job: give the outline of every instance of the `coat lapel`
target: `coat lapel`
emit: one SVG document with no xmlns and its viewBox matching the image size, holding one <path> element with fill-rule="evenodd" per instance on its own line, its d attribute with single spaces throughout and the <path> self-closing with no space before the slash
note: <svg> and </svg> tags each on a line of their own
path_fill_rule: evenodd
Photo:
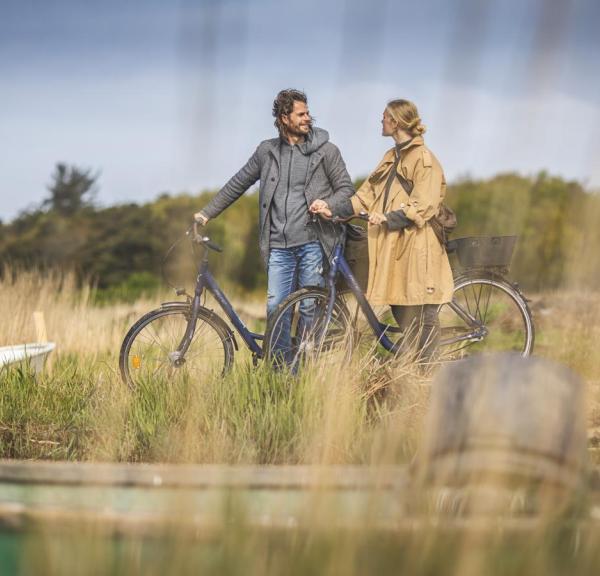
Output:
<svg viewBox="0 0 600 576">
<path fill-rule="evenodd" d="M 392 167 L 395 160 L 394 153 L 394 148 L 387 151 L 382 160 L 375 170 L 369 177 L 369 179 L 376 188 L 374 203 L 376 205 L 384 192 L 387 179 L 391 167 Z"/>
<path fill-rule="evenodd" d="M 394 148 L 387 151 L 380 165 L 376 170 L 374 175 L 381 170 L 382 174 L 375 197 L 375 204 L 379 201 L 384 192 L 388 174 L 395 160 L 395 150 Z M 416 146 L 424 145 L 424 139 L 419 136 L 414 138 L 407 147 L 403 148 L 400 152 L 400 161 L 397 166 L 397 172 L 403 177 L 405 177 L 402 171 L 403 162 L 409 150 Z M 405 193 L 404 189 L 397 178 L 392 183 L 387 201 L 387 207 L 391 206 L 393 201 L 401 192 Z"/>
<path fill-rule="evenodd" d="M 395 180 L 392 184 L 389 194 L 387 204 L 389 210 L 397 196 L 402 193 L 409 195 L 406 191 L 397 177 L 395 177 Z M 402 172 L 402 157 L 397 167 L 397 173 L 404 178 L 406 178 Z"/>
</svg>

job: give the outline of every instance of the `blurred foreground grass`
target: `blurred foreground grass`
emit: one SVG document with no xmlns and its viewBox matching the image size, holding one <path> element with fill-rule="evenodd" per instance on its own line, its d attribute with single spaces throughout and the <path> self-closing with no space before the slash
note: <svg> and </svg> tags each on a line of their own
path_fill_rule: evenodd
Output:
<svg viewBox="0 0 600 576">
<path fill-rule="evenodd" d="M 318 528 L 289 530 L 253 529 L 237 524 L 218 530 L 184 534 L 176 530 L 150 536 L 103 536 L 95 529 L 38 530 L 23 534 L 4 535 L 0 540 L 0 560 L 4 568 L 14 574 L 78 575 L 89 574 L 202 574 L 223 576 L 294 575 L 316 574 L 353 576 L 367 574 L 454 575 L 467 576 L 517 574 L 525 576 L 576 574 L 580 576 L 597 574 L 600 551 L 597 545 L 600 529 L 592 526 L 546 524 L 526 529 L 490 529 L 491 525 L 475 527 L 426 523 L 422 527 L 391 531 L 367 529 L 326 529 Z"/>
</svg>

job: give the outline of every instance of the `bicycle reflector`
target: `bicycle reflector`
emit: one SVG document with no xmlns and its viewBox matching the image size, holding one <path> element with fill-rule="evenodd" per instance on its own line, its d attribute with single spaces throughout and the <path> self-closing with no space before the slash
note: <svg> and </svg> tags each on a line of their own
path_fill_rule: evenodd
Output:
<svg viewBox="0 0 600 576">
<path fill-rule="evenodd" d="M 141 366 L 141 360 L 140 356 L 136 355 L 135 354 L 132 358 L 132 367 L 135 369 L 139 369 Z"/>
</svg>

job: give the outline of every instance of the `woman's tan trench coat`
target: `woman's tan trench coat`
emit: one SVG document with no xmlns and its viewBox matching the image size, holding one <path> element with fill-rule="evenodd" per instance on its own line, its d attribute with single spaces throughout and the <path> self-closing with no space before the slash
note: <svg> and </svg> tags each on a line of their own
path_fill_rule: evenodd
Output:
<svg viewBox="0 0 600 576">
<path fill-rule="evenodd" d="M 387 225 L 368 225 L 368 244 L 370 264 L 367 297 L 372 305 L 409 305 L 440 304 L 452 300 L 453 279 L 447 255 L 427 221 L 438 213 L 439 206 L 445 197 L 446 185 L 442 168 L 435 156 L 426 148 L 422 137 L 415 137 L 409 145 L 400 151 L 401 157 L 397 170 L 409 181 L 413 183 L 412 194 L 408 196 L 397 177 L 392 182 L 385 211 L 383 207 L 384 191 L 388 175 L 395 161 L 395 148 L 389 150 L 374 171 L 351 199 L 355 214 L 362 211 L 383 213 L 402 209 L 406 215 L 415 225 L 400 231 L 388 230 Z"/>
</svg>

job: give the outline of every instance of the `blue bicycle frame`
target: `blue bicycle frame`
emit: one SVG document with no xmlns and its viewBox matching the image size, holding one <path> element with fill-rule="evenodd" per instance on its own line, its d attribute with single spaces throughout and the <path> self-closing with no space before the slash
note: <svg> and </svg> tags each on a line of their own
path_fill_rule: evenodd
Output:
<svg viewBox="0 0 600 576">
<path fill-rule="evenodd" d="M 263 358 L 263 349 L 257 342 L 263 340 L 264 336 L 249 330 L 235 311 L 231 303 L 221 289 L 208 268 L 208 246 L 205 245 L 204 257 L 201 263 L 197 277 L 194 295 L 191 301 L 191 314 L 183 337 L 176 351 L 170 355 L 172 361 L 176 364 L 183 359 L 192 341 L 195 330 L 203 292 L 205 289 L 212 294 L 247 346 L 256 358 Z M 234 345 L 237 350 L 237 343 L 232 334 Z"/>
<path fill-rule="evenodd" d="M 381 323 L 379 321 L 352 272 L 349 265 L 344 256 L 342 244 L 337 242 L 334 249 L 330 263 L 330 267 L 327 282 L 329 296 L 325 322 L 325 331 L 330 321 L 333 312 L 336 295 L 336 280 L 338 272 L 342 275 L 362 310 L 379 342 L 387 350 L 393 353 L 398 350 L 399 343 L 391 340 L 386 333 L 391 332 L 398 333 L 402 331 L 397 327 Z"/>
</svg>

